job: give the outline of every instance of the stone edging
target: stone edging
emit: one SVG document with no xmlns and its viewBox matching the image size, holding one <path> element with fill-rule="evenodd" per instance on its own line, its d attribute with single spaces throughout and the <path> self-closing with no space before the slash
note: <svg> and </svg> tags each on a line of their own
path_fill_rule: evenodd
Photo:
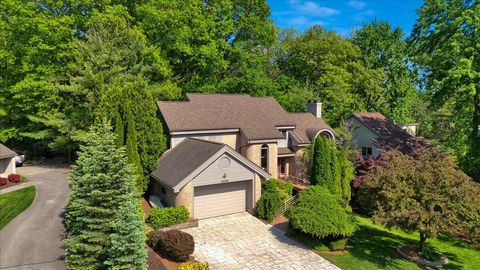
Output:
<svg viewBox="0 0 480 270">
<path fill-rule="evenodd" d="M 177 224 L 167 227 L 157 229 L 154 231 L 166 231 L 175 229 L 178 230 L 191 228 L 196 227 L 198 227 L 198 219 L 194 219 L 186 222 L 185 223 Z"/>
<path fill-rule="evenodd" d="M 423 259 L 415 258 L 410 257 L 409 255 L 401 251 L 402 246 L 403 247 L 410 247 L 413 245 L 404 245 L 396 247 L 396 250 L 403 258 L 413 262 L 420 265 L 425 266 L 436 268 L 438 268 L 448 263 L 448 260 L 446 256 L 438 252 L 437 252 L 441 257 L 439 260 L 434 262 Z"/>
<path fill-rule="evenodd" d="M 4 194 L 21 189 L 27 187 L 34 185 L 34 183 L 30 181 L 23 183 L 3 189 L 0 190 L 0 195 Z"/>
</svg>

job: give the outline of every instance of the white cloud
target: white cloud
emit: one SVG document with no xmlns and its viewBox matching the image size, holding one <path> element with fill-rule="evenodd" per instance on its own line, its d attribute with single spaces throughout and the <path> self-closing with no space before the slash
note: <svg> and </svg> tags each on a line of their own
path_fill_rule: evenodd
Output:
<svg viewBox="0 0 480 270">
<path fill-rule="evenodd" d="M 347 3 L 348 6 L 355 9 L 360 10 L 364 9 L 366 5 L 367 4 L 361 1 L 356 0 L 352 0 Z"/>
<path fill-rule="evenodd" d="M 314 2 L 310 1 L 305 1 L 291 0 L 289 2 L 291 6 L 295 11 L 303 16 L 327 17 L 329 17 L 335 15 L 337 15 L 341 12 L 338 10 L 322 6 Z"/>
</svg>

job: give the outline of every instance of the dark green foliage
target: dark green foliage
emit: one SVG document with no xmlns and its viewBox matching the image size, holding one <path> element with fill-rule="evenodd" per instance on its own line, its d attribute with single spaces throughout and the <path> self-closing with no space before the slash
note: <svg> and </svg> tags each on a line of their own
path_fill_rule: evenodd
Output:
<svg viewBox="0 0 480 270">
<path fill-rule="evenodd" d="M 190 234 L 177 230 L 171 230 L 163 232 L 160 231 L 156 233 L 157 241 L 155 246 L 154 251 L 168 258 L 178 262 L 184 262 L 188 260 L 190 255 L 194 253 L 195 243 L 193 238 Z"/>
<path fill-rule="evenodd" d="M 346 149 L 340 149 L 338 152 L 338 157 L 341 174 L 340 180 L 341 188 L 341 199 L 346 207 L 348 206 L 351 199 L 351 183 L 355 178 L 354 167 L 352 161 L 348 157 L 352 154 Z"/>
<path fill-rule="evenodd" d="M 274 215 L 286 200 L 290 198 L 292 193 L 293 187 L 292 183 L 283 182 L 279 180 L 275 179 L 270 179 L 262 183 L 262 194 L 259 200 L 256 204 L 256 213 L 259 217 L 264 219 L 268 221 L 273 221 Z"/>
<path fill-rule="evenodd" d="M 151 208 L 149 216 L 146 221 L 148 223 L 155 229 L 163 227 L 167 227 L 169 226 L 186 222 L 189 220 L 190 216 L 188 209 L 184 206 L 180 206 L 178 207 L 155 208 Z"/>
<path fill-rule="evenodd" d="M 114 130 L 116 135 L 117 141 L 117 147 L 119 147 L 119 148 L 125 145 L 125 137 L 124 139 L 125 134 L 123 121 L 121 115 L 119 111 L 116 111 L 114 114 L 114 121 L 115 125 L 114 126 Z"/>
<path fill-rule="evenodd" d="M 331 240 L 328 244 L 330 250 L 334 250 L 334 251 L 338 250 L 342 250 L 346 249 L 347 244 L 348 242 L 348 238 L 344 238 L 342 237 L 337 239 Z"/>
<path fill-rule="evenodd" d="M 288 209 L 286 214 L 289 219 L 289 225 L 294 229 L 318 238 L 346 236 L 350 236 L 356 231 L 357 227 L 355 223 L 354 216 L 350 213 L 340 204 L 338 200 L 327 188 L 320 186 L 311 186 L 299 193 L 298 201 Z"/>
<path fill-rule="evenodd" d="M 117 148 L 116 139 L 107 123 L 104 122 L 93 127 L 87 135 L 85 144 L 81 146 L 77 161 L 72 167 L 69 179 L 70 192 L 65 219 L 69 235 L 65 241 L 68 251 L 66 263 L 68 269 L 109 269 L 108 265 L 117 266 L 128 260 L 135 269 L 146 269 L 145 262 L 146 254 L 143 248 L 144 239 L 142 221 L 137 211 L 137 203 L 135 199 L 135 175 L 133 167 L 127 161 L 124 148 Z"/>
<path fill-rule="evenodd" d="M 126 155 L 129 163 L 133 165 L 135 169 L 137 177 L 135 186 L 136 190 L 139 194 L 143 194 L 147 187 L 146 178 L 143 174 L 143 170 L 140 161 L 137 139 L 137 134 L 133 117 L 131 110 L 129 110 L 129 106 L 127 106 L 128 111 L 127 112 L 127 122 L 126 151 Z"/>
<path fill-rule="evenodd" d="M 286 197 L 282 194 L 278 192 L 263 192 L 260 198 L 256 204 L 256 212 L 259 217 L 264 219 L 270 222 L 273 221 L 274 215 L 279 209 L 285 201 Z"/>
<path fill-rule="evenodd" d="M 333 176 L 332 163 L 332 150 L 331 143 L 329 139 L 323 136 L 317 136 L 314 141 L 312 163 L 312 167 L 310 175 L 310 183 L 313 185 L 322 185 L 326 186 L 333 192 L 335 192 Z"/>
</svg>

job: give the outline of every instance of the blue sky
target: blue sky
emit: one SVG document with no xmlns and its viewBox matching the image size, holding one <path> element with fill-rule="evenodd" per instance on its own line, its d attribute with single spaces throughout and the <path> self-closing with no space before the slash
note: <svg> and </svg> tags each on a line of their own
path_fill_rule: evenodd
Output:
<svg viewBox="0 0 480 270">
<path fill-rule="evenodd" d="M 389 21 L 393 26 L 397 26 L 403 28 L 406 34 L 410 33 L 416 18 L 416 9 L 420 7 L 424 2 L 420 0 L 311 0 L 307 1 L 303 0 L 267 0 L 271 10 L 271 17 L 280 28 L 293 28 L 302 31 L 315 24 L 321 24 L 325 29 L 333 30 L 344 36 L 349 36 L 354 28 L 361 27 L 363 23 L 376 19 Z"/>
</svg>

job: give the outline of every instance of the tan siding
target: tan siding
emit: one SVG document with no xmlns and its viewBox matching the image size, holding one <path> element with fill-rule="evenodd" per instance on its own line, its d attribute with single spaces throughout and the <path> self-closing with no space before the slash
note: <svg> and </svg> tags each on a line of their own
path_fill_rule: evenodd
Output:
<svg viewBox="0 0 480 270">
<path fill-rule="evenodd" d="M 239 146 L 238 145 L 237 137 L 237 133 L 228 133 L 222 134 L 214 133 L 211 133 L 207 134 L 190 135 L 172 136 L 171 139 L 171 148 L 175 147 L 175 146 L 186 138 L 193 138 L 205 140 L 214 142 L 223 143 L 238 151 Z"/>
<path fill-rule="evenodd" d="M 361 147 L 371 147 L 372 151 L 373 157 L 377 157 L 380 153 L 379 149 L 378 148 L 373 142 L 370 138 L 378 138 L 379 136 L 368 128 L 362 123 L 352 116 L 350 119 L 349 117 L 349 124 L 352 128 L 352 140 L 359 150 L 361 153 Z"/>
</svg>

